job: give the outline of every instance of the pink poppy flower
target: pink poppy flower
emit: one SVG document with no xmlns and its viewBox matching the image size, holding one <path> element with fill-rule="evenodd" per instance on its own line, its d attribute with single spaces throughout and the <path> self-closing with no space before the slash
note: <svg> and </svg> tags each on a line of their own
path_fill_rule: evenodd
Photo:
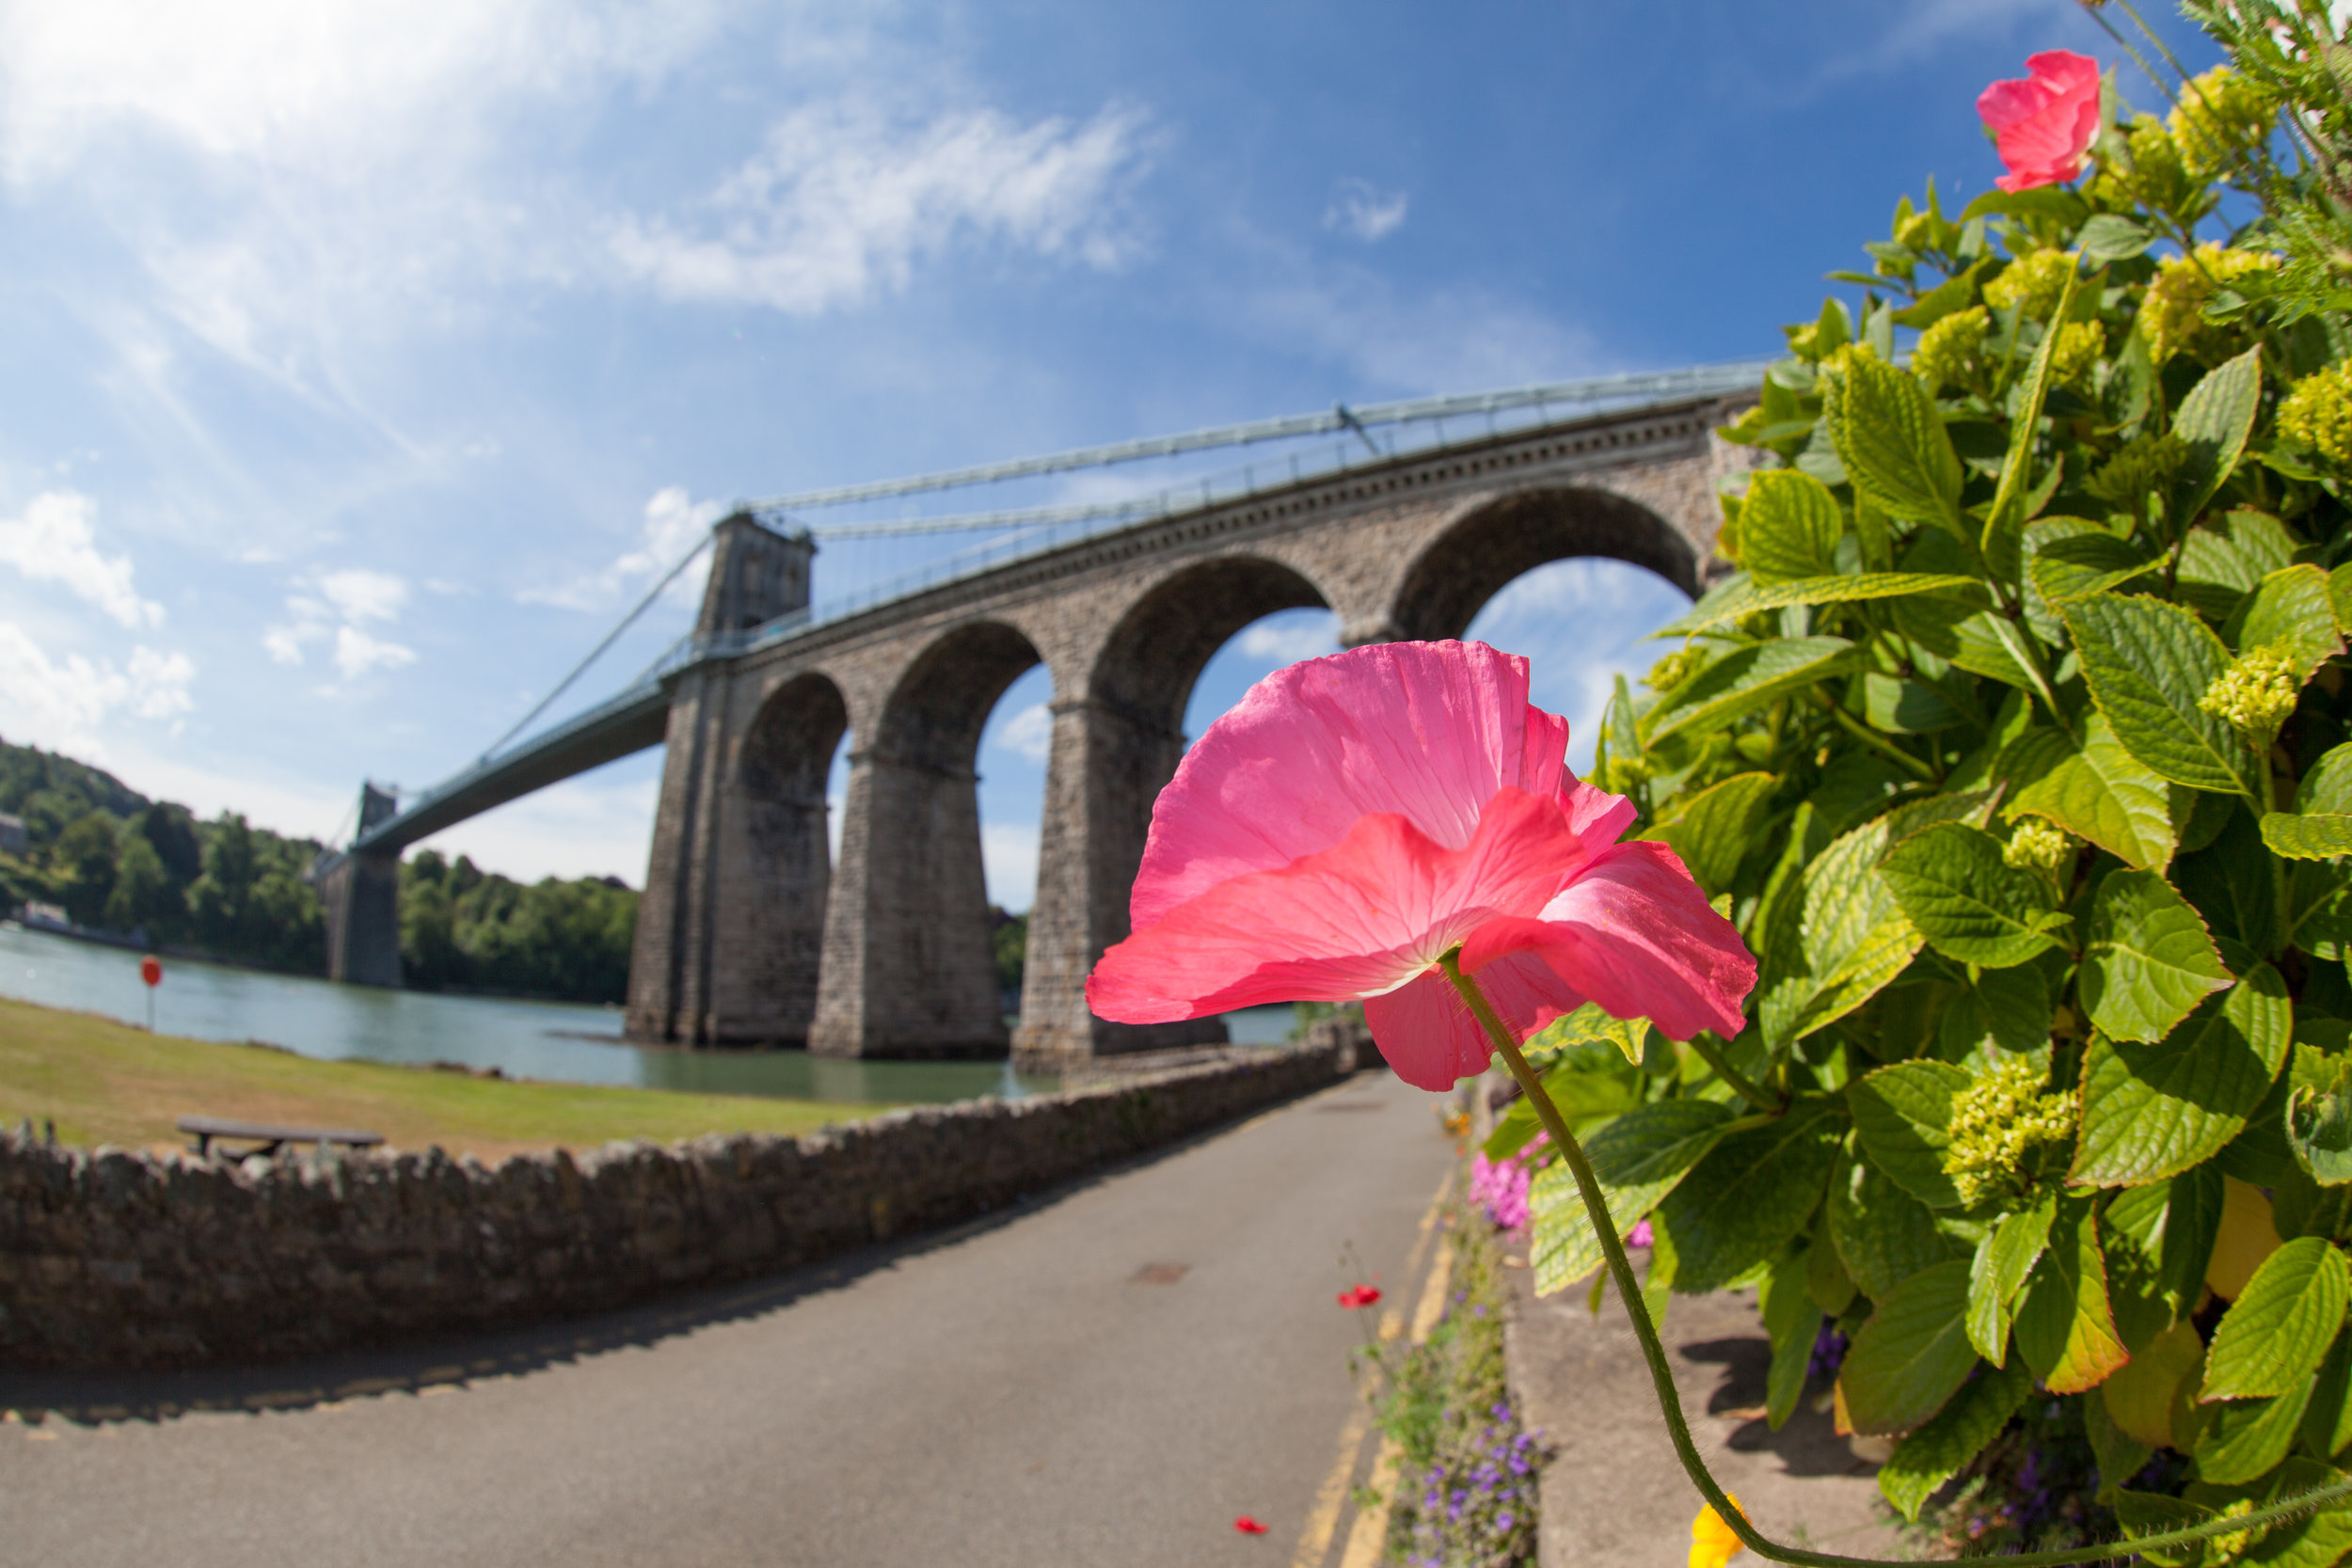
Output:
<svg viewBox="0 0 2352 1568">
<path fill-rule="evenodd" d="M 1668 1037 L 1739 1032 L 1756 965 L 1730 924 L 1716 914 L 1672 850 L 1658 842 L 1615 843 L 1635 816 L 1632 803 L 1580 782 L 1565 768 L 1566 721 L 1529 705 L 1527 661 L 1476 642 L 1380 643 L 1295 665 L 1264 678 L 1193 746 L 1159 799 L 1130 906 L 1134 934 L 1105 953 L 1088 981 L 1089 1005 L 1104 1020 L 1143 1024 L 1197 1018 L 1270 1002 L 1362 1000 L 1375 1042 L 1406 1081 L 1434 1091 L 1484 1069 L 1492 1047 L 1437 964 L 1451 950 L 1519 1037 L 1591 1000 L 1617 1017 L 1648 1017 Z"/>
<path fill-rule="evenodd" d="M 1338 1302 L 1342 1307 L 1353 1310 L 1375 1305 L 1382 1299 L 1382 1292 L 1378 1288 L 1368 1285 L 1358 1285 L 1339 1293 Z"/>
<path fill-rule="evenodd" d="M 2015 192 L 2074 179 L 2081 173 L 2084 157 L 2100 128 L 2101 72 L 2094 59 L 2064 50 L 2036 54 L 2026 59 L 2027 78 L 1995 81 L 1979 95 L 1976 104 L 1984 122 L 1995 135 L 1997 150 L 2009 172 L 1994 182 L 2002 191 Z"/>
</svg>

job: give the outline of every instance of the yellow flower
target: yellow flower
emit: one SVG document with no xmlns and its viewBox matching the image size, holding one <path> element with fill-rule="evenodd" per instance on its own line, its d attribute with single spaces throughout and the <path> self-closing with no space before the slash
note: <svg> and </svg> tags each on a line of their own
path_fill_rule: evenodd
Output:
<svg viewBox="0 0 2352 1568">
<path fill-rule="evenodd" d="M 2229 172 L 2241 159 L 2262 146 L 2273 126 L 2273 104 L 2260 85 L 2219 65 L 2190 81 L 2169 119 L 2169 127 L 2187 175 L 2201 184 Z"/>
<path fill-rule="evenodd" d="M 2065 1143 L 2074 1137 L 2078 1112 L 2078 1091 L 2042 1094 L 2047 1070 L 2029 1057 L 2006 1058 L 1954 1097 L 1944 1167 L 1966 1208 L 1996 1196 L 2022 1196 L 2032 1177 L 2024 1165 L 2026 1153 L 2039 1147 Z"/>
<path fill-rule="evenodd" d="M 2301 673 L 2292 654 L 2282 643 L 2259 646 L 2237 657 L 2210 685 L 2197 705 L 2202 712 L 2224 720 L 2259 746 L 2266 749 L 2296 707 L 2301 685 Z"/>
<path fill-rule="evenodd" d="M 1689 1568 L 1722 1568 L 1744 1547 L 1742 1542 L 1711 1505 L 1701 1509 L 1692 1525 L 1692 1542 L 1689 1556 Z M 1727 1498 L 1744 1520 L 1748 1517 L 1735 1495 L 1725 1493 Z"/>
<path fill-rule="evenodd" d="M 1931 392 L 1943 387 L 1970 385 L 1990 326 L 1989 311 L 1978 305 L 1947 315 L 1928 327 L 1919 338 L 1912 355 L 1912 370 Z"/>
<path fill-rule="evenodd" d="M 1699 650 L 1685 648 L 1666 655 L 1657 661 L 1644 679 L 1644 684 L 1661 695 L 1679 686 L 1705 662 L 1705 657 Z"/>
<path fill-rule="evenodd" d="M 2077 261 L 2074 253 L 2046 249 L 2029 252 L 2016 259 L 1983 289 L 1983 298 L 1993 308 L 2005 310 L 2023 305 L 2026 317 L 2038 320 L 2046 317 L 2058 303 Z"/>
<path fill-rule="evenodd" d="M 2065 831 L 2040 816 L 2026 816 L 2016 824 L 2010 839 L 2004 848 L 2003 859 L 2006 865 L 2053 874 L 2075 855 L 2075 841 Z"/>
<path fill-rule="evenodd" d="M 2279 433 L 2337 468 L 2352 467 L 2352 364 L 2341 364 L 2296 381 L 2278 410 Z"/>
<path fill-rule="evenodd" d="M 2103 329 L 2096 321 L 2067 323 L 2058 328 L 2060 337 L 2053 354 L 2052 370 L 2056 382 L 2062 385 L 2076 382 L 2095 365 L 2106 345 Z"/>
<path fill-rule="evenodd" d="M 2206 358 L 2215 357 L 2225 339 L 2203 320 L 2202 312 L 2219 288 L 2255 272 L 2277 269 L 2280 259 L 2274 253 L 2237 249 L 2208 242 L 2199 245 L 2194 257 L 2168 257 L 2159 263 L 2157 276 L 2149 285 L 2137 325 L 2148 341 L 2153 360 L 2160 366 L 2175 353 L 2187 350 Z"/>
</svg>

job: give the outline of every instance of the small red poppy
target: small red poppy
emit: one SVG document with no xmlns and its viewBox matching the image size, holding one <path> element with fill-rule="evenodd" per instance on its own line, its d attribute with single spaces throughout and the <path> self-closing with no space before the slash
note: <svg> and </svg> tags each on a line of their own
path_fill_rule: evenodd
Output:
<svg viewBox="0 0 2352 1568">
<path fill-rule="evenodd" d="M 1337 1298 L 1339 1305 L 1352 1310 L 1374 1305 L 1383 1298 L 1379 1288 L 1368 1285 L 1359 1285 L 1339 1293 Z"/>
<path fill-rule="evenodd" d="M 1246 1514 L 1235 1518 L 1233 1527 L 1237 1531 L 1248 1534 L 1260 1535 L 1267 1533 L 1269 1527 Z"/>
</svg>

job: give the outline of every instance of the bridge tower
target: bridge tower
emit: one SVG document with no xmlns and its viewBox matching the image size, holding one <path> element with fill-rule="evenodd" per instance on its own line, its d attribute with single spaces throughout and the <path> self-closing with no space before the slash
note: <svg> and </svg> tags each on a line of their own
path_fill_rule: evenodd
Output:
<svg viewBox="0 0 2352 1568">
<path fill-rule="evenodd" d="M 814 1002 L 815 950 L 821 937 L 830 876 L 824 790 L 832 742 L 813 768 L 740 756 L 728 670 L 722 664 L 697 663 L 671 687 L 663 777 L 645 886 L 635 927 L 626 1029 L 631 1038 L 689 1045 L 799 1043 Z M 814 542 L 806 532 L 782 533 L 739 511 L 715 525 L 712 562 L 695 633 L 699 641 L 718 642 L 809 606 Z M 739 925 L 743 911 L 723 908 L 717 859 L 729 848 L 753 851 L 777 873 L 753 894 L 768 906 L 759 924 L 771 932 L 779 951 L 713 973 L 717 928 Z M 820 696 L 805 726 L 838 736 L 846 717 L 827 714 Z"/>
<path fill-rule="evenodd" d="M 392 988 L 402 985 L 398 904 L 398 847 L 388 851 L 344 851 L 328 857 L 315 877 L 326 923 L 329 977 L 334 980 Z M 358 837 L 397 814 L 396 795 L 371 783 L 362 783 Z"/>
</svg>

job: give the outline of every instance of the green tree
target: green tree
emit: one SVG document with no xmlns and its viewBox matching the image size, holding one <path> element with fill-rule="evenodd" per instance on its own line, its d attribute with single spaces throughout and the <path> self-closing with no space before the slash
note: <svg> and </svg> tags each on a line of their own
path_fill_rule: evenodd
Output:
<svg viewBox="0 0 2352 1568">
<path fill-rule="evenodd" d="M 171 802 L 156 802 L 135 819 L 135 832 L 151 846 L 174 888 L 186 889 L 202 872 L 202 847 L 193 816 L 185 806 Z"/>
<path fill-rule="evenodd" d="M 143 929 L 151 942 L 176 942 L 183 933 L 187 911 L 184 897 L 173 882 L 165 863 L 149 838 L 136 832 L 122 835 L 121 851 L 110 895 L 105 903 L 101 923 L 110 929 L 125 932 Z"/>
<path fill-rule="evenodd" d="M 67 911 L 77 923 L 98 926 L 115 887 L 120 850 L 115 821 L 103 811 L 91 810 L 77 817 L 59 836 L 53 856 L 62 875 L 62 892 Z"/>
</svg>

